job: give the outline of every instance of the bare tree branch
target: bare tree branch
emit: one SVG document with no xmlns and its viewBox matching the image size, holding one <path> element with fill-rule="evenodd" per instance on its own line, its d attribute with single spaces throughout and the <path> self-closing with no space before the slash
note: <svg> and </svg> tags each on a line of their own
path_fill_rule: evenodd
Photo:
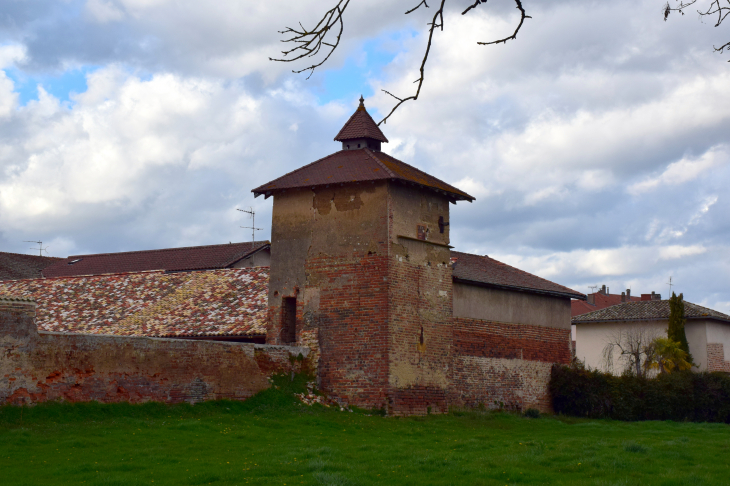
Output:
<svg viewBox="0 0 730 486">
<path fill-rule="evenodd" d="M 284 62 L 292 62 L 305 58 L 314 57 L 323 50 L 327 53 L 322 60 L 300 70 L 293 70 L 294 74 L 309 71 L 308 79 L 313 73 L 316 68 L 324 64 L 339 45 L 344 28 L 343 15 L 351 0 L 337 0 L 337 4 L 325 13 L 313 29 L 305 29 L 300 22 L 299 28 L 288 27 L 279 33 L 290 36 L 282 42 L 295 44 L 291 49 L 282 51 L 283 58 L 269 58 L 273 61 Z M 444 9 L 447 0 L 440 0 L 440 6 L 433 15 L 431 22 L 427 23 L 428 29 L 428 37 L 426 47 L 419 70 L 419 78 L 414 81 L 417 85 L 414 95 L 400 97 L 384 89 L 382 91 L 398 101 L 391 110 L 378 124 L 385 124 L 392 114 L 405 102 L 418 99 L 425 79 L 425 68 L 433 42 L 434 33 L 436 29 L 443 31 L 444 23 Z M 490 42 L 478 42 L 479 45 L 485 45 L 505 43 L 509 40 L 515 39 L 526 18 L 532 18 L 526 14 L 521 0 L 513 0 L 520 13 L 520 21 L 512 35 L 505 38 Z M 416 6 L 405 12 L 407 16 L 422 7 L 430 8 L 426 0 L 421 0 Z M 486 4 L 488 0 L 474 0 L 473 4 L 466 8 L 462 13 L 464 15 L 481 4 Z M 328 42 L 326 37 L 332 32 L 336 32 L 336 40 Z"/>
<path fill-rule="evenodd" d="M 429 34 L 426 48 L 419 71 L 421 76 L 413 83 L 418 83 L 415 94 L 404 98 L 400 98 L 385 90 L 381 90 L 398 100 L 398 102 L 391 110 L 378 124 L 378 125 L 386 123 L 388 118 L 405 102 L 411 100 L 417 100 L 421 90 L 425 77 L 425 67 L 432 44 L 433 34 L 436 28 L 439 27 L 443 32 L 443 11 L 446 0 L 441 0 L 439 8 L 434 14 L 432 20 L 429 24 Z"/>
<path fill-rule="evenodd" d="M 424 8 L 429 8 L 425 0 L 422 0 L 417 6 L 405 12 L 406 16 L 407 15 L 415 11 L 423 5 L 426 7 Z"/>
<path fill-rule="evenodd" d="M 479 4 L 483 3 L 487 3 L 487 0 L 475 0 L 475 3 L 468 7 L 467 8 L 467 9 L 462 12 L 462 15 L 464 15 L 470 11 L 471 9 L 476 8 Z"/>
<path fill-rule="evenodd" d="M 494 44 L 505 43 L 509 40 L 515 39 L 523 24 L 525 19 L 533 17 L 527 15 L 522 5 L 521 0 L 514 0 L 516 4 L 516 8 L 520 11 L 520 21 L 512 35 L 495 41 L 487 42 L 478 42 L 479 45 L 490 45 Z"/>
<path fill-rule="evenodd" d="M 299 23 L 300 29 L 288 27 L 278 33 L 292 36 L 281 41 L 287 43 L 292 42 L 297 45 L 291 49 L 282 51 L 283 57 L 287 57 L 290 54 L 296 54 L 291 58 L 287 59 L 281 58 L 268 58 L 273 61 L 284 62 L 292 62 L 303 58 L 316 56 L 325 45 L 329 50 L 328 54 L 320 61 L 300 70 L 293 70 L 294 74 L 310 71 L 307 80 L 312 75 L 315 69 L 325 63 L 339 45 L 344 28 L 343 17 L 344 11 L 348 7 L 350 0 L 339 0 L 336 6 L 328 10 L 313 29 L 308 30 Z M 336 35 L 336 39 L 334 43 L 324 41 L 332 29 L 339 24 L 339 30 Z"/>
<path fill-rule="evenodd" d="M 718 27 L 730 14 L 730 0 L 725 1 L 729 4 L 726 6 L 722 5 L 720 0 L 711 0 L 709 7 L 705 10 L 696 10 L 700 17 L 713 16 L 717 13 L 717 21 L 713 27 Z M 684 10 L 690 6 L 694 5 L 698 0 L 691 0 L 686 2 L 683 0 L 679 0 L 679 5 L 673 7 L 667 2 L 663 9 L 664 20 L 666 21 L 672 11 L 676 11 L 684 15 Z M 718 47 L 713 46 L 714 51 L 721 53 L 726 49 L 730 50 L 730 41 Z"/>
<path fill-rule="evenodd" d="M 623 365 L 621 372 L 629 372 L 637 376 L 646 377 L 651 368 L 651 361 L 650 357 L 652 342 L 658 337 L 662 336 L 661 332 L 655 329 L 638 326 L 614 331 L 607 336 L 607 343 L 602 352 L 604 370 L 614 373 L 616 361 Z"/>
</svg>

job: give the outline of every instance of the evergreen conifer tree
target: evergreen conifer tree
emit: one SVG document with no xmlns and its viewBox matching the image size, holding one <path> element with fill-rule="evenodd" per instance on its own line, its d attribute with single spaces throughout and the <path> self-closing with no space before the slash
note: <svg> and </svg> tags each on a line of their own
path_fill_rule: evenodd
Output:
<svg viewBox="0 0 730 486">
<path fill-rule="evenodd" d="M 693 361 L 690 353 L 685 331 L 686 319 L 684 315 L 684 307 L 683 296 L 682 292 L 678 297 L 673 291 L 669 300 L 670 310 L 668 329 L 668 338 L 671 340 L 680 344 L 680 348 L 687 354 L 687 360 L 689 363 L 693 363 Z"/>
</svg>

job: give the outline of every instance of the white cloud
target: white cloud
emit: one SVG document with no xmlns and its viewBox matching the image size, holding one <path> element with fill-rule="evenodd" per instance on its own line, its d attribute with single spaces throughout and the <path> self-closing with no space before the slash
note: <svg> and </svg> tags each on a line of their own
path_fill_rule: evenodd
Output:
<svg viewBox="0 0 730 486">
<path fill-rule="evenodd" d="M 579 274 L 585 277 L 633 276 L 640 273 L 651 272 L 658 266 L 669 260 L 674 260 L 703 254 L 708 250 L 700 245 L 684 246 L 672 245 L 670 246 L 623 246 L 618 248 L 582 250 L 575 250 L 568 252 L 560 252 L 528 257 L 517 254 L 494 254 L 493 257 L 506 263 L 531 272 L 548 279 L 562 276 Z"/>
<path fill-rule="evenodd" d="M 6 68 L 11 66 L 26 59 L 26 54 L 27 50 L 25 46 L 21 44 L 9 44 L 5 45 L 0 45 L 0 69 Z"/>
<path fill-rule="evenodd" d="M 648 178 L 642 181 L 633 184 L 626 189 L 629 194 L 636 195 L 651 191 L 662 185 L 677 185 L 692 181 L 707 171 L 718 165 L 728 163 L 730 159 L 725 145 L 721 145 L 712 148 L 699 157 L 685 157 L 678 161 L 669 164 L 665 170 L 657 176 Z"/>
<path fill-rule="evenodd" d="M 89 16 L 95 21 L 101 23 L 106 23 L 115 21 L 119 21 L 125 18 L 125 13 L 116 5 L 112 1 L 98 0 L 88 0 L 86 4 L 86 10 Z"/>
</svg>

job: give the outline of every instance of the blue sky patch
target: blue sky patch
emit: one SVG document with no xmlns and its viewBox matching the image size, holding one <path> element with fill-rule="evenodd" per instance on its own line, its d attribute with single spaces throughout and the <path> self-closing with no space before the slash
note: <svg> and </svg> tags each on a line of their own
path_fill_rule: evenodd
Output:
<svg viewBox="0 0 730 486">
<path fill-rule="evenodd" d="M 20 96 L 19 102 L 21 106 L 26 105 L 29 101 L 38 100 L 38 85 L 42 86 L 47 92 L 57 98 L 62 102 L 71 102 L 70 97 L 71 93 L 84 93 L 87 89 L 86 76 L 98 68 L 95 66 L 84 66 L 86 67 L 68 70 L 60 74 L 52 75 L 29 75 L 16 68 L 5 69 L 5 72 L 9 78 L 13 80 L 15 86 L 15 90 Z"/>
<path fill-rule="evenodd" d="M 404 38 L 415 36 L 417 32 L 409 30 L 403 30 L 385 34 L 377 38 L 364 42 L 354 49 L 342 66 L 325 70 L 320 72 L 315 71 L 315 75 L 308 81 L 312 83 L 312 90 L 323 104 L 338 100 L 347 101 L 358 98 L 361 94 L 366 98 L 373 96 L 374 92 L 369 81 L 381 74 L 387 65 L 391 63 L 402 50 Z"/>
</svg>

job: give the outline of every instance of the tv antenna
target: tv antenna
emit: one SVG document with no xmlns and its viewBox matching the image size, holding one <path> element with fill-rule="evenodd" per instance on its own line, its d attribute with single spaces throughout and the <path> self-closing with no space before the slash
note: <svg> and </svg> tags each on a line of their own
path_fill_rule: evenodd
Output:
<svg viewBox="0 0 730 486">
<path fill-rule="evenodd" d="M 589 290 L 590 288 L 592 292 L 590 293 L 595 293 L 595 291 L 598 287 L 598 285 L 591 285 L 593 286 L 588 286 Z"/>
<path fill-rule="evenodd" d="M 667 284 L 669 287 L 669 297 L 671 297 L 672 293 L 672 288 L 674 285 L 672 282 L 672 276 L 669 277 L 669 282 L 667 282 Z"/>
<path fill-rule="evenodd" d="M 43 251 L 46 251 L 47 256 L 48 254 L 47 249 L 48 247 L 43 248 L 42 243 L 42 241 L 41 241 L 24 240 L 24 242 L 36 243 L 38 246 L 38 248 L 28 248 L 30 249 L 39 251 L 39 256 L 42 256 Z"/>
<path fill-rule="evenodd" d="M 255 240 L 255 231 L 263 230 L 264 229 L 255 227 L 255 211 L 253 207 L 249 207 L 248 209 L 236 209 L 239 211 L 243 212 L 247 214 L 251 217 L 252 221 L 252 226 L 246 227 L 241 226 L 241 228 L 246 229 L 252 229 L 252 247 Z M 252 266 L 255 266 L 255 252 L 252 256 Z"/>
</svg>

